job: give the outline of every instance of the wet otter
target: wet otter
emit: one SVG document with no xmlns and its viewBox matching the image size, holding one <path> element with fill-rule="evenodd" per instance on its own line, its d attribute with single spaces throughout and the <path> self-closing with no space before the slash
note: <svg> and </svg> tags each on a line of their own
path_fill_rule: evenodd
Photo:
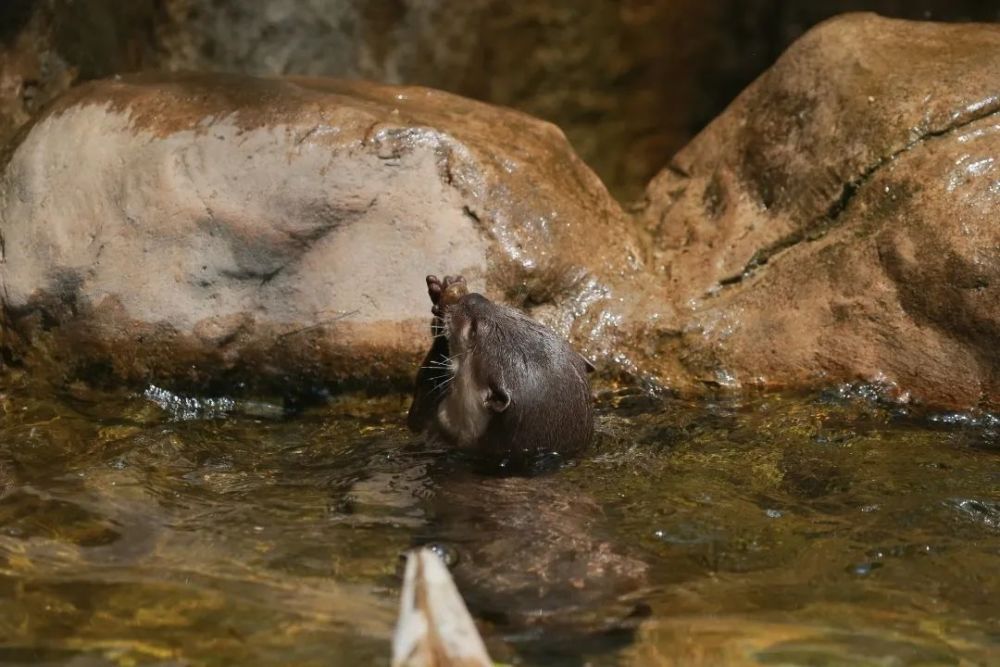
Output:
<svg viewBox="0 0 1000 667">
<path fill-rule="evenodd" d="M 493 463 L 509 469 L 535 469 L 551 456 L 568 457 L 585 449 L 593 435 L 592 399 L 587 374 L 593 367 L 553 331 L 511 307 L 495 304 L 478 293 L 468 293 L 464 278 L 447 276 L 443 281 L 428 275 L 427 284 L 432 306 L 432 346 L 417 374 L 415 393 L 407 421 L 413 431 L 424 431 L 454 446 L 473 449 Z"/>
</svg>

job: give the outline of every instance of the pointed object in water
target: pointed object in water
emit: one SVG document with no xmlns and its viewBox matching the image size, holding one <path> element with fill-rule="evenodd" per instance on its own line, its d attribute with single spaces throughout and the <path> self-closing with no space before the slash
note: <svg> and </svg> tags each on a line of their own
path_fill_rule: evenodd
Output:
<svg viewBox="0 0 1000 667">
<path fill-rule="evenodd" d="M 393 640 L 392 667 L 494 667 L 483 642 L 446 566 L 434 552 L 425 547 L 408 553 L 401 598 L 400 613 Z"/>
</svg>

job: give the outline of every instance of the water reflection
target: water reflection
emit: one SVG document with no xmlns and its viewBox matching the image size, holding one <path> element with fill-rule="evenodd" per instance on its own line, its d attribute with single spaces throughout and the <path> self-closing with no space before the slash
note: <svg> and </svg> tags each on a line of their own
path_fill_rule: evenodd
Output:
<svg viewBox="0 0 1000 667">
<path fill-rule="evenodd" d="M 613 522 L 586 489 L 563 474 L 554 473 L 533 477 L 492 477 L 443 466 L 433 473 L 438 481 L 429 505 L 431 520 L 417 535 L 418 541 L 441 545 L 454 563 L 451 570 L 472 614 L 488 623 L 487 635 L 518 643 L 521 651 L 545 664 L 579 658 L 585 651 L 591 659 L 631 641 L 632 632 L 649 612 L 643 596 L 648 593 L 647 566 L 639 552 L 614 541 Z M 504 656 L 505 647 L 495 642 L 490 651 L 495 660 Z"/>
</svg>

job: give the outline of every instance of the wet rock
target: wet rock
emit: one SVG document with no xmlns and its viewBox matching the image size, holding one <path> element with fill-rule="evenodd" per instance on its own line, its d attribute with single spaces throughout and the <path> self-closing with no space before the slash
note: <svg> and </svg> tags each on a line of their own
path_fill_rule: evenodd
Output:
<svg viewBox="0 0 1000 667">
<path fill-rule="evenodd" d="M 746 44 L 726 32 L 733 13 L 720 3 L 677 0 L 622 4 L 614 0 L 545 1 L 513 4 L 496 0 L 474 0 L 446 5 L 408 1 L 339 0 L 303 3 L 299 0 L 272 0 L 266 13 L 241 2 L 209 0 L 167 0 L 165 17 L 158 24 L 164 67 L 181 70 L 222 70 L 260 75 L 301 74 L 359 78 L 394 84 L 417 83 L 512 107 L 559 124 L 577 150 L 612 190 L 634 198 L 663 163 L 735 93 L 777 54 L 769 50 L 755 50 L 754 70 L 718 91 L 721 86 L 700 86 L 708 70 L 720 69 L 720 62 L 747 68 Z M 756 11 L 761 22 L 768 12 Z"/>
<path fill-rule="evenodd" d="M 878 383 L 893 394 L 939 404 L 1000 406 L 997 347 L 1000 321 L 1000 234 L 989 213 L 998 204 L 1000 173 L 994 163 L 1000 144 L 997 124 L 1000 29 L 992 26 L 931 24 L 889 20 L 870 15 L 849 15 L 829 22 L 807 34 L 680 153 L 648 189 L 649 205 L 641 219 L 651 235 L 666 293 L 691 307 L 675 350 L 690 381 L 729 386 L 802 387 L 860 380 Z"/>
<path fill-rule="evenodd" d="M 861 6 L 887 16 L 954 21 L 996 21 L 996 7 L 982 0 L 864 0 L 822 0 L 806 3 L 763 0 L 700 2 L 693 0 L 576 0 L 544 0 L 514 4 L 500 0 L 468 0 L 460 4 L 396 0 L 269 0 L 267 10 L 238 0 L 88 0 L 3 0 L 0 11 L 0 142 L 44 103 L 73 83 L 140 69 L 220 71 L 258 75 L 303 75 L 363 79 L 392 84 L 419 84 L 518 109 L 560 125 L 582 157 L 617 195 L 633 200 L 662 165 L 801 34 L 820 20 Z"/>
<path fill-rule="evenodd" d="M 631 199 L 641 195 L 643 186 L 679 148 L 701 129 L 796 38 L 820 20 L 861 6 L 884 15 L 941 20 L 997 20 L 996 6 L 981 0 L 923 0 L 917 3 L 900 0 L 820 0 L 806 3 L 777 0 L 640 0 L 539 0 L 523 3 L 483 0 L 447 4 L 406 0 L 270 0 L 267 12 L 239 0 L 160 0 L 165 10 L 156 23 L 163 66 L 170 69 L 231 71 L 263 75 L 304 74 L 366 79 L 393 84 L 417 83 L 518 109 L 560 125 L 582 157 L 616 195 Z"/>
<path fill-rule="evenodd" d="M 0 176 L 0 226 L 3 236 L 4 343 L 11 354 L 50 358 L 70 375 L 209 390 L 216 384 L 285 384 L 395 381 L 411 375 L 428 334 L 423 275 L 462 272 L 474 288 L 529 308 L 561 304 L 547 316 L 563 333 L 588 304 L 609 297 L 601 277 L 635 274 L 626 218 L 555 127 L 520 114 L 430 90 L 315 79 L 272 80 L 222 75 L 141 75 L 81 85 L 49 108 L 11 151 Z"/>
<path fill-rule="evenodd" d="M 431 90 L 314 79 L 258 79 L 221 75 L 146 75 L 86 84 L 58 100 L 11 149 L 0 179 L 0 227 L 4 236 L 5 347 L 12 356 L 50 358 L 70 376 L 100 377 L 186 389 L 263 385 L 281 388 L 356 382 L 407 384 L 427 338 L 422 292 L 425 273 L 465 273 L 474 289 L 523 309 L 565 335 L 609 377 L 682 392 L 870 383 L 889 396 L 957 408 L 1000 406 L 1000 372 L 995 343 L 1000 332 L 1000 233 L 991 218 L 998 194 L 996 109 L 1000 108 L 1000 27 L 905 22 L 861 14 L 837 18 L 806 34 L 651 182 L 644 207 L 630 220 L 553 126 L 530 117 Z"/>
</svg>

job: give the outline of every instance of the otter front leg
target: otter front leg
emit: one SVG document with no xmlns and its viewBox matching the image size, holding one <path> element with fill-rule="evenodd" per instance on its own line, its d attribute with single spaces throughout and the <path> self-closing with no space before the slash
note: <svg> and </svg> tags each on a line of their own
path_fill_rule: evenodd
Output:
<svg viewBox="0 0 1000 667">
<path fill-rule="evenodd" d="M 466 283 L 461 276 L 445 276 L 443 281 L 432 275 L 426 277 L 428 292 L 432 305 L 432 314 L 431 331 L 433 338 L 432 345 L 417 373 L 414 397 L 408 414 L 407 425 L 413 432 L 423 431 L 433 420 L 439 403 L 447 393 L 447 387 L 452 371 L 450 367 L 450 353 L 443 319 L 447 308 L 456 302 L 467 293 Z"/>
</svg>

